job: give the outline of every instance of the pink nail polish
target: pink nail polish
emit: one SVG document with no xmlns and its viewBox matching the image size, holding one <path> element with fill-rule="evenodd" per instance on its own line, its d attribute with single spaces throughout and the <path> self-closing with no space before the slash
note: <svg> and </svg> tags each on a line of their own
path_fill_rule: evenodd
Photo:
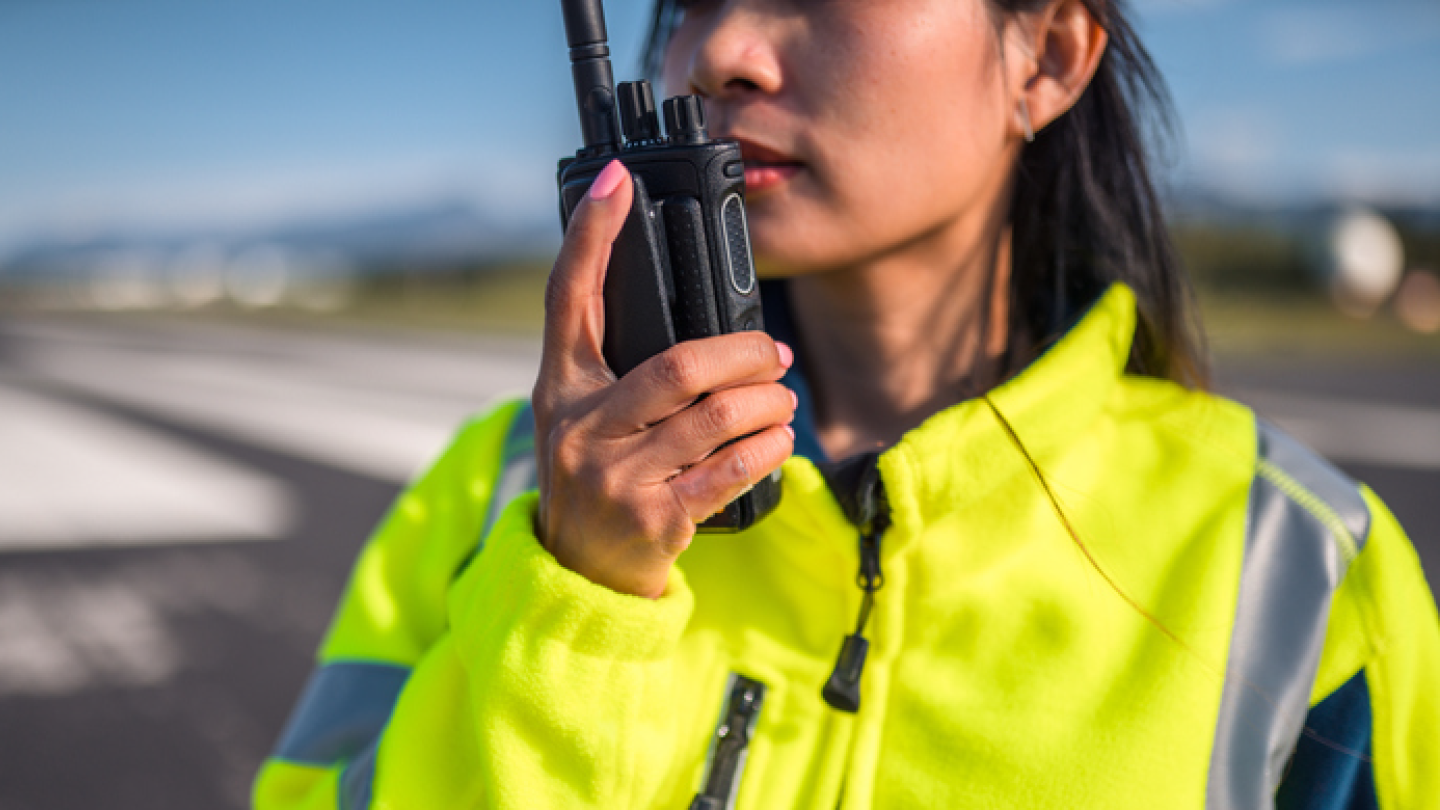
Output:
<svg viewBox="0 0 1440 810">
<path fill-rule="evenodd" d="M 798 395 L 792 390 L 789 391 L 792 401 L 792 411 L 798 409 Z"/>
<path fill-rule="evenodd" d="M 795 439 L 795 432 L 793 428 L 789 425 L 785 425 L 784 428 L 787 433 L 790 437 L 793 443 Z"/>
<path fill-rule="evenodd" d="M 612 160 L 602 171 L 593 182 L 589 193 L 591 198 L 597 201 L 603 201 L 612 195 L 618 188 L 626 174 L 626 170 L 620 160 Z"/>
<path fill-rule="evenodd" d="M 789 369 L 793 365 L 794 359 L 794 355 L 793 351 L 786 343 L 776 341 L 776 346 L 780 362 L 783 368 Z"/>
</svg>

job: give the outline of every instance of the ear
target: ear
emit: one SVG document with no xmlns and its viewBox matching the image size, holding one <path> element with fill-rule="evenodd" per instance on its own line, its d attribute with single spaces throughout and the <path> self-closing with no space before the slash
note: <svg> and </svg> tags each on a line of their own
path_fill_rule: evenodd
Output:
<svg viewBox="0 0 1440 810">
<path fill-rule="evenodd" d="M 1020 105 L 1022 98 L 1029 113 L 1031 126 L 1037 132 L 1055 120 L 1074 105 L 1091 81 L 1108 42 L 1108 36 L 1082 0 L 1057 0 L 1016 26 L 1015 33 L 1024 51 L 1022 58 L 1011 60 L 1007 74 L 1021 73 L 1014 77 L 1015 134 L 1020 137 L 1023 132 Z"/>
</svg>

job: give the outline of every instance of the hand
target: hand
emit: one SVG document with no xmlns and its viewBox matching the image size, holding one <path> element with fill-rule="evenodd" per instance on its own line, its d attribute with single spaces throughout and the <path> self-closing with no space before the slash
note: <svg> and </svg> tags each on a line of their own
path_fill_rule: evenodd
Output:
<svg viewBox="0 0 1440 810">
<path fill-rule="evenodd" d="M 619 380 L 601 356 L 604 327 L 603 284 L 610 251 L 631 206 L 633 187 L 627 170 L 616 160 L 597 177 L 585 199 L 576 208 L 546 290 L 544 343 L 540 372 L 533 394 L 540 496 L 537 532 L 542 543 L 563 566 L 616 591 L 654 598 L 663 593 L 673 563 L 694 537 L 696 526 L 779 467 L 793 450 L 794 395 L 777 382 L 794 359 L 789 348 L 760 332 L 743 332 L 681 343 L 644 362 Z"/>
</svg>

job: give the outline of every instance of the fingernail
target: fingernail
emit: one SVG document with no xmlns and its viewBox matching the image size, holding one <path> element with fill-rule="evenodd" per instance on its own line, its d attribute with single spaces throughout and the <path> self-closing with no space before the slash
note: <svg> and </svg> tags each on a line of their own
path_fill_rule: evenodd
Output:
<svg viewBox="0 0 1440 810">
<path fill-rule="evenodd" d="M 793 428 L 789 425 L 785 425 L 784 428 L 787 433 L 790 437 L 793 443 L 795 439 L 795 432 Z"/>
<path fill-rule="evenodd" d="M 589 193 L 592 199 L 599 201 L 605 200 L 616 191 L 624 178 L 626 171 L 622 163 L 618 160 L 612 160 L 602 171 L 593 182 Z"/>
<path fill-rule="evenodd" d="M 794 360 L 794 355 L 793 351 L 787 344 L 777 341 L 776 346 L 780 362 L 783 368 L 789 369 L 792 365 Z"/>
<path fill-rule="evenodd" d="M 792 411 L 798 409 L 798 396 L 794 390 L 789 390 L 792 400 Z"/>
</svg>

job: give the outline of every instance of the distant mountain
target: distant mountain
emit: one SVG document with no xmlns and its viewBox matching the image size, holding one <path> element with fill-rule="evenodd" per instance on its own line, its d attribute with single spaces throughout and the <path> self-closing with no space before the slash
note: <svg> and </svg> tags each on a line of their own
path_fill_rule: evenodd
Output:
<svg viewBox="0 0 1440 810">
<path fill-rule="evenodd" d="M 88 270 L 126 260 L 160 262 L 198 247 L 233 256 L 254 248 L 272 248 L 299 255 L 323 255 L 359 268 L 401 263 L 421 265 L 502 259 L 553 253 L 559 243 L 559 222 L 530 222 L 515 224 L 512 219 L 491 215 L 464 201 L 441 200 L 426 204 L 343 216 L 320 217 L 246 231 L 200 230 L 167 232 L 118 230 L 77 239 L 34 238 L 0 256 L 0 274 L 21 275 L 55 272 L 86 275 Z"/>
<path fill-rule="evenodd" d="M 318 222 L 301 223 L 269 231 L 252 240 L 301 250 L 320 250 L 337 252 L 359 263 L 394 260 L 447 261 L 552 252 L 559 242 L 559 223 L 502 224 L 495 218 L 484 215 L 471 205 L 459 202 L 441 202 L 432 205 L 403 210 L 379 212 L 364 216 Z"/>
</svg>

